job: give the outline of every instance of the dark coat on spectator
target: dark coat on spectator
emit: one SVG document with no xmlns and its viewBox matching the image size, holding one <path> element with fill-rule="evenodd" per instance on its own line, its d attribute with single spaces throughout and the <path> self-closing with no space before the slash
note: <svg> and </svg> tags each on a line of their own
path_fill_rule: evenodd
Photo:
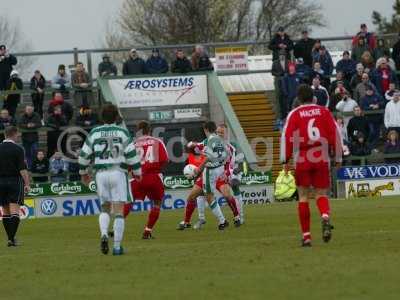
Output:
<svg viewBox="0 0 400 300">
<path fill-rule="evenodd" d="M 167 73 L 169 68 L 167 61 L 166 62 L 165 58 L 158 56 L 157 57 L 152 55 L 152 56 L 147 59 L 146 64 L 146 72 L 150 74 L 154 74 Z"/>
<path fill-rule="evenodd" d="M 49 172 L 49 160 L 46 158 L 42 159 L 44 160 L 39 160 L 36 158 L 35 158 L 32 163 L 31 169 L 29 170 L 33 173 L 40 174 L 45 174 Z M 45 182 L 49 179 L 48 178 L 44 176 L 45 177 L 34 177 L 33 180 L 35 182 Z"/>
<path fill-rule="evenodd" d="M 124 62 L 122 71 L 123 75 L 131 75 L 142 74 L 146 72 L 146 68 L 145 63 L 143 59 L 139 57 L 134 58 L 136 59 L 130 58 Z"/>
<path fill-rule="evenodd" d="M 214 69 L 213 65 L 208 56 L 205 52 L 201 55 L 200 55 L 195 52 L 192 55 L 192 67 L 194 71 L 210 71 L 214 70 Z"/>
<path fill-rule="evenodd" d="M 357 140 L 355 141 L 353 141 L 350 146 L 350 151 L 351 155 L 356 156 L 366 156 L 371 154 L 371 148 L 368 144 L 367 142 L 361 143 Z"/>
<path fill-rule="evenodd" d="M 311 84 L 311 78 L 312 70 L 310 66 L 303 63 L 304 64 L 296 64 L 296 73 L 300 79 L 301 83 Z"/>
<path fill-rule="evenodd" d="M 350 81 L 350 86 L 352 91 L 350 92 L 354 93 L 356 88 L 362 81 L 362 75 L 360 75 L 357 73 L 353 75 Z"/>
<path fill-rule="evenodd" d="M 346 79 L 346 80 L 350 81 L 352 77 L 356 72 L 356 68 L 357 62 L 352 59 L 347 59 L 349 60 L 343 59 L 341 59 L 336 65 L 336 72 L 341 71 L 343 72 Z"/>
<path fill-rule="evenodd" d="M 316 104 L 323 106 L 327 106 L 328 103 L 329 105 L 329 95 L 326 89 L 320 87 L 316 89 L 315 87 L 313 90 L 314 95 L 317 99 L 317 103 Z"/>
<path fill-rule="evenodd" d="M 37 92 L 37 88 L 44 89 L 46 86 L 46 80 L 42 74 L 40 78 L 39 79 L 39 80 L 34 76 L 31 78 L 30 83 L 30 87 L 33 91 Z"/>
<path fill-rule="evenodd" d="M 113 63 L 109 61 L 102 61 L 98 66 L 98 70 L 99 76 L 117 75 L 118 73 L 117 68 L 114 63 Z M 106 74 L 103 74 L 104 73 Z"/>
<path fill-rule="evenodd" d="M 333 62 L 330 54 L 327 50 L 326 53 L 323 55 L 320 54 L 316 55 L 314 60 L 313 63 L 318 62 L 321 64 L 321 69 L 325 71 L 324 72 L 326 76 L 330 76 L 333 72 L 334 68 Z"/>
<path fill-rule="evenodd" d="M 8 57 L 4 57 L 0 62 L 0 90 L 5 90 L 7 86 L 7 82 L 8 82 L 10 78 L 10 74 L 13 69 L 13 66 L 17 64 L 17 58 L 13 55 L 10 54 Z"/>
<path fill-rule="evenodd" d="M 27 132 L 23 132 L 22 135 L 22 141 L 29 142 L 29 143 L 38 142 L 39 138 L 37 129 L 41 127 L 42 126 L 41 119 L 40 115 L 38 113 L 34 112 L 30 115 L 30 116 L 25 113 L 22 115 L 19 121 L 19 127 L 25 130 L 30 130 Z M 28 123 L 32 123 L 36 126 L 30 128 L 26 127 Z"/>
<path fill-rule="evenodd" d="M 384 91 L 382 86 L 383 74 L 382 70 L 379 68 L 378 68 L 373 71 L 371 76 L 371 80 L 374 84 L 378 92 L 383 97 L 386 91 Z M 395 73 L 389 68 L 387 68 L 387 70 L 389 74 L 389 81 L 392 82 L 397 83 L 397 79 Z"/>
<path fill-rule="evenodd" d="M 61 106 L 61 109 L 64 116 L 68 124 L 70 122 L 73 116 L 73 112 L 74 112 L 73 108 L 71 104 L 64 100 L 63 101 L 59 101 L 52 99 L 49 103 L 48 109 L 48 113 L 49 115 L 53 114 L 55 106 Z"/>
<path fill-rule="evenodd" d="M 15 126 L 16 124 L 16 122 L 14 118 L 10 116 L 8 116 L 10 117 L 6 119 L 0 118 L 0 130 L 4 130 L 6 126 L 7 127 L 10 126 Z"/>
<path fill-rule="evenodd" d="M 368 32 L 365 34 L 360 31 L 353 37 L 352 42 L 353 47 L 357 45 L 358 43 L 359 38 L 366 38 L 368 47 L 371 49 L 375 49 L 377 44 L 377 42 L 375 34 L 371 32 Z"/>
<path fill-rule="evenodd" d="M 310 67 L 312 66 L 313 59 L 312 58 L 312 50 L 316 41 L 311 38 L 306 39 L 308 40 L 302 39 L 295 44 L 294 49 L 294 54 L 295 58 L 303 58 L 304 63 Z"/>
<path fill-rule="evenodd" d="M 59 115 L 55 115 L 54 113 L 50 115 L 49 116 L 47 120 L 47 126 L 55 130 L 48 131 L 47 136 L 47 157 L 49 158 L 53 155 L 57 148 L 57 142 L 59 137 L 61 133 L 60 127 L 66 126 L 67 125 L 67 121 L 64 115 L 63 114 Z"/>
<path fill-rule="evenodd" d="M 171 67 L 171 72 L 176 73 L 187 73 L 193 70 L 190 62 L 187 58 L 188 57 L 184 57 L 182 58 L 177 58 L 172 62 Z"/>
<path fill-rule="evenodd" d="M 80 113 L 76 118 L 76 125 L 83 127 L 92 127 L 96 125 L 97 125 L 98 121 L 97 115 L 96 114 L 92 112 L 91 114 L 82 114 Z M 88 125 L 84 122 L 89 122 L 90 124 Z"/>
<path fill-rule="evenodd" d="M 366 117 L 364 116 L 353 116 L 349 121 L 347 128 L 348 137 L 350 141 L 354 141 L 360 132 L 364 135 L 365 139 L 368 139 L 369 135 L 369 130 L 370 132 L 368 121 Z"/>
<path fill-rule="evenodd" d="M 397 70 L 400 70 L 400 39 L 393 45 L 392 52 L 392 57 L 396 65 Z"/>
<path fill-rule="evenodd" d="M 281 63 L 279 59 L 275 60 L 274 60 L 272 64 L 271 74 L 275 77 L 283 77 L 286 72 L 287 74 L 288 68 L 288 62 L 286 59 L 285 64 L 285 68 L 282 68 L 282 67 Z"/>
<path fill-rule="evenodd" d="M 279 59 L 279 51 L 284 50 L 286 55 L 287 59 L 290 59 L 290 51 L 293 50 L 293 42 L 287 34 L 285 33 L 283 37 L 283 39 L 279 34 L 275 34 L 275 35 L 270 42 L 268 48 L 273 51 L 272 52 L 273 56 L 273 60 L 275 60 Z M 279 44 L 283 44 L 286 45 L 286 49 L 280 49 Z"/>
<path fill-rule="evenodd" d="M 384 102 L 383 98 L 379 95 L 374 93 L 372 96 L 366 95 L 362 98 L 361 97 L 360 104 L 361 108 L 365 111 L 373 111 L 373 109 L 369 106 L 372 105 L 379 105 L 379 109 L 383 109 L 384 107 Z M 381 113 L 377 114 L 367 115 L 366 117 L 368 121 L 377 124 L 382 122 L 383 113 Z"/>
<path fill-rule="evenodd" d="M 291 74 L 286 74 L 282 79 L 282 94 L 286 101 L 288 107 L 288 111 L 290 111 L 294 100 L 297 96 L 297 89 L 300 84 L 300 80 L 298 76 L 296 74 L 290 75 Z"/>
</svg>

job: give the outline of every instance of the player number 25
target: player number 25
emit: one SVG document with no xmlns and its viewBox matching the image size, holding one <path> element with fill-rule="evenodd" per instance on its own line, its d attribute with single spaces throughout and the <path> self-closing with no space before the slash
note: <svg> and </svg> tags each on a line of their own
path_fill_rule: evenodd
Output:
<svg viewBox="0 0 400 300">
<path fill-rule="evenodd" d="M 311 141 L 316 141 L 320 139 L 320 132 L 318 128 L 319 127 L 314 127 L 315 119 L 315 118 L 311 119 L 310 119 L 307 126 L 307 130 L 308 136 Z"/>
</svg>

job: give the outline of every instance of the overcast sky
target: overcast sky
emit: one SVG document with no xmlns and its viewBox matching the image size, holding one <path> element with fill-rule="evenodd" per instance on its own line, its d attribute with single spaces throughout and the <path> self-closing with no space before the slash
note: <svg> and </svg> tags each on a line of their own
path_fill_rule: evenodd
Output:
<svg viewBox="0 0 400 300">
<path fill-rule="evenodd" d="M 18 19 L 25 36 L 32 41 L 34 51 L 71 49 L 75 47 L 82 48 L 95 48 L 101 46 L 102 34 L 109 17 L 115 15 L 124 0 L 14 0 L 10 1 L 0 0 L 1 6 L 1 14 L 5 14 Z M 323 5 L 323 11 L 328 23 L 328 27 L 314 30 L 313 36 L 334 36 L 354 33 L 361 23 L 367 23 L 372 29 L 371 14 L 374 9 L 387 16 L 391 14 L 394 0 L 315 0 Z M 49 80 L 53 76 L 58 63 L 70 64 L 73 57 L 55 56 L 55 57 L 37 60 L 33 68 L 42 69 Z"/>
</svg>

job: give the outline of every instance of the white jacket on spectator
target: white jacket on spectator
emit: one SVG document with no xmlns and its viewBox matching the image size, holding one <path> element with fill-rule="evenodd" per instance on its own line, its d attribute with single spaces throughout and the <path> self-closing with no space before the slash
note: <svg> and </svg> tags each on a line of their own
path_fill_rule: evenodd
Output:
<svg viewBox="0 0 400 300">
<path fill-rule="evenodd" d="M 63 76 L 61 76 L 58 72 L 53 78 L 51 82 L 51 84 L 52 88 L 57 89 L 61 89 L 63 85 L 66 88 L 70 88 L 71 86 L 71 79 L 69 75 L 67 74 L 66 74 Z"/>
<path fill-rule="evenodd" d="M 384 122 L 386 128 L 395 127 L 400 127 L 400 101 L 395 102 L 394 100 L 390 100 L 392 101 L 388 102 L 385 109 Z"/>
<path fill-rule="evenodd" d="M 358 106 L 357 102 L 355 100 L 348 97 L 347 100 L 342 99 L 337 103 L 336 108 L 337 111 L 342 113 L 353 112 L 354 108 L 354 107 Z M 344 125 L 345 128 L 347 128 L 348 123 L 351 118 L 354 116 L 352 115 L 347 115 L 343 117 Z"/>
</svg>

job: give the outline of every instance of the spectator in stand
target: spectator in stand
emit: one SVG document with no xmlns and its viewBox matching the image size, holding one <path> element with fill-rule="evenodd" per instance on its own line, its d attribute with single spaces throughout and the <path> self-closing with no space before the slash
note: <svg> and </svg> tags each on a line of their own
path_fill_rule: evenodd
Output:
<svg viewBox="0 0 400 300">
<path fill-rule="evenodd" d="M 388 64 L 388 65 L 392 71 L 396 72 L 396 65 L 394 61 L 390 56 L 386 55 L 382 57 L 385 58 Z"/>
<path fill-rule="evenodd" d="M 49 115 L 47 122 L 47 126 L 51 128 L 53 130 L 48 131 L 47 136 L 47 145 L 48 149 L 47 152 L 47 156 L 50 157 L 54 154 L 57 148 L 57 142 L 59 137 L 61 133 L 61 127 L 67 126 L 67 122 L 65 117 L 62 112 L 61 106 L 56 106 L 53 111 L 54 112 Z"/>
<path fill-rule="evenodd" d="M 50 173 L 54 175 L 52 176 L 51 177 L 51 182 L 62 182 L 66 181 L 66 174 L 64 173 L 68 172 L 68 163 L 67 161 L 63 159 L 62 154 L 59 152 L 55 152 L 53 156 L 51 157 L 50 162 Z"/>
<path fill-rule="evenodd" d="M 0 91 L 5 90 L 6 90 L 8 81 L 9 81 L 11 72 L 12 72 L 13 68 L 17 63 L 17 59 L 14 55 L 10 54 L 8 50 L 5 45 L 0 45 Z"/>
<path fill-rule="evenodd" d="M 311 74 L 311 79 L 314 79 L 315 77 L 319 77 L 321 84 L 327 89 L 329 88 L 330 84 L 330 79 L 327 75 L 326 77 L 324 70 L 321 67 L 320 63 L 319 62 L 315 62 L 314 65 L 314 67 Z"/>
<path fill-rule="evenodd" d="M 0 112 L 0 130 L 4 130 L 6 127 L 11 126 L 15 126 L 16 124 L 15 119 L 10 116 L 8 110 L 6 109 L 2 109 Z M 3 133 L 0 133 L 0 142 L 2 142 L 5 138 Z"/>
<path fill-rule="evenodd" d="M 201 45 L 196 45 L 194 50 L 192 54 L 191 60 L 193 71 L 213 71 L 214 69 L 212 62 L 210 60 L 208 55 L 204 49 L 205 48 Z"/>
<path fill-rule="evenodd" d="M 371 112 L 377 111 L 384 108 L 384 100 L 379 94 L 375 93 L 374 88 L 370 85 L 367 86 L 366 95 L 360 100 L 360 104 L 363 110 Z M 369 123 L 370 130 L 369 131 L 369 140 L 370 146 L 374 148 L 372 152 L 379 152 L 377 148 L 376 148 L 380 135 L 383 113 L 377 113 L 369 114 L 366 116 Z"/>
<path fill-rule="evenodd" d="M 158 74 L 167 73 L 169 68 L 167 61 L 160 54 L 159 49 L 155 48 L 152 51 L 152 55 L 147 59 L 146 64 L 146 72 L 150 74 Z"/>
<path fill-rule="evenodd" d="M 344 119 L 343 116 L 338 115 L 335 117 L 336 123 L 340 131 L 342 137 L 343 145 L 348 145 L 348 140 L 347 129 L 344 123 Z"/>
<path fill-rule="evenodd" d="M 314 61 L 312 62 L 319 62 L 323 71 L 325 76 L 329 77 L 332 75 L 334 67 L 332 59 L 330 53 L 327 51 L 325 46 L 323 45 L 322 45 L 319 50 L 319 54 L 314 57 Z"/>
<path fill-rule="evenodd" d="M 358 63 L 356 67 L 356 72 L 352 77 L 350 83 L 351 90 L 353 94 L 353 98 L 354 97 L 356 88 L 358 84 L 362 82 L 362 76 L 364 72 L 364 66 L 360 63 Z"/>
<path fill-rule="evenodd" d="M 399 38 L 395 44 L 393 45 L 392 50 L 392 58 L 395 63 L 397 71 L 398 70 L 400 70 L 400 32 L 399 34 Z"/>
<path fill-rule="evenodd" d="M 87 105 L 89 105 L 89 96 L 91 91 L 90 86 L 91 88 L 91 82 L 89 74 L 86 72 L 83 63 L 79 62 L 76 65 L 76 67 L 75 71 L 72 75 L 72 87 L 77 90 L 75 90 L 74 97 L 74 101 L 76 106 Z"/>
<path fill-rule="evenodd" d="M 313 79 L 311 87 L 313 89 L 314 97 L 316 97 L 316 104 L 323 106 L 329 107 L 329 96 L 328 92 L 325 87 L 322 86 L 320 82 L 320 78 L 317 76 L 313 78 Z"/>
<path fill-rule="evenodd" d="M 3 108 L 8 110 L 11 116 L 15 118 L 16 111 L 21 99 L 21 94 L 15 94 L 11 93 L 7 95 L 6 96 L 3 104 Z M 23 88 L 23 83 L 21 79 L 19 78 L 19 74 L 17 70 L 13 70 L 10 75 L 10 79 L 8 81 L 6 85 L 6 90 L 9 92 L 13 91 L 22 90 Z"/>
<path fill-rule="evenodd" d="M 47 174 L 49 171 L 49 161 L 45 156 L 44 151 L 38 149 L 35 159 L 34 159 L 31 167 L 30 170 L 33 174 Z M 49 181 L 47 176 L 43 176 L 35 177 L 37 176 L 33 177 L 33 182 L 36 183 L 41 183 Z"/>
<path fill-rule="evenodd" d="M 354 45 L 352 50 L 351 57 L 352 59 L 357 62 L 361 62 L 362 55 L 366 52 L 370 52 L 370 49 L 366 43 L 366 41 L 364 38 L 360 38 L 357 40 L 357 44 L 355 46 Z"/>
<path fill-rule="evenodd" d="M 351 89 L 349 83 L 346 79 L 343 72 L 341 71 L 337 71 L 336 75 L 336 79 L 330 84 L 329 93 L 331 94 L 335 91 L 339 84 L 340 84 L 347 90 L 345 91 L 350 91 Z"/>
<path fill-rule="evenodd" d="M 145 74 L 146 70 L 145 63 L 143 59 L 138 56 L 137 50 L 133 48 L 132 50 L 131 48 L 129 55 L 129 59 L 124 62 L 122 72 L 124 76 L 131 75 Z"/>
<path fill-rule="evenodd" d="M 387 90 L 388 92 L 390 83 L 395 83 L 396 81 L 396 77 L 394 72 L 389 67 L 385 58 L 380 58 L 377 62 L 376 67 L 377 68 L 373 71 L 371 80 L 374 84 L 378 92 L 381 96 L 382 96 L 386 95 L 385 94 Z"/>
<path fill-rule="evenodd" d="M 283 26 L 279 27 L 277 32 L 274 36 L 270 42 L 268 47 L 272 52 L 272 57 L 273 61 L 278 59 L 281 54 L 284 53 L 285 57 L 289 60 L 291 55 L 290 54 L 290 53 L 293 49 L 293 42 L 290 38 L 285 32 Z"/>
<path fill-rule="evenodd" d="M 80 181 L 81 179 L 79 172 L 80 168 L 80 166 L 78 162 L 78 158 L 80 151 L 80 147 L 75 147 L 71 150 L 73 150 L 73 158 L 72 160 L 68 162 L 69 181 L 74 181 L 72 182 Z"/>
<path fill-rule="evenodd" d="M 375 62 L 372 55 L 369 51 L 366 51 L 361 57 L 361 62 L 363 65 L 365 69 L 365 72 L 370 73 L 375 69 Z"/>
<path fill-rule="evenodd" d="M 22 144 L 25 151 L 26 160 L 27 162 L 28 168 L 30 168 L 33 160 L 36 155 L 39 140 L 38 129 L 42 126 L 41 119 L 40 115 L 34 111 L 34 107 L 28 104 L 25 108 L 25 112 L 22 115 L 19 121 L 19 126 L 23 131 L 21 136 L 22 140 Z"/>
<path fill-rule="evenodd" d="M 392 130 L 390 130 L 387 135 L 387 140 L 384 146 L 384 153 L 387 154 L 400 154 L 400 148 L 399 134 L 398 131 Z M 400 155 L 399 156 L 399 157 L 389 158 L 385 158 L 385 163 L 397 163 L 400 161 Z"/>
<path fill-rule="evenodd" d="M 70 76 L 66 73 L 65 66 L 66 65 L 60 64 L 58 67 L 58 71 L 56 75 L 53 77 L 52 82 L 52 88 L 56 89 L 56 91 L 61 92 L 63 96 L 65 99 L 69 99 L 69 91 L 68 91 L 71 87 L 71 80 Z"/>
<path fill-rule="evenodd" d="M 355 106 L 353 112 L 353 116 L 349 121 L 348 125 L 347 126 L 347 135 L 350 142 L 355 141 L 358 133 L 360 132 L 363 133 L 363 136 L 368 139 L 369 135 L 369 124 L 367 119 L 364 115 L 362 110 L 360 106 Z"/>
<path fill-rule="evenodd" d="M 79 114 L 76 119 L 76 125 L 81 127 L 85 127 L 87 131 L 91 130 L 94 126 L 98 124 L 98 120 L 97 115 L 93 112 L 91 108 L 89 107 L 82 106 L 79 111 Z"/>
<path fill-rule="evenodd" d="M 359 39 L 363 39 L 365 40 L 365 44 L 370 48 L 368 49 L 374 50 L 376 47 L 377 42 L 376 41 L 376 37 L 373 33 L 369 32 L 366 24 L 361 24 L 360 26 L 360 30 L 353 39 L 352 43 L 354 47 L 356 45 Z"/>
<path fill-rule="evenodd" d="M 98 73 L 100 77 L 109 76 L 116 76 L 118 72 L 117 69 L 116 65 L 112 62 L 111 63 L 110 56 L 107 54 L 103 54 L 102 58 L 102 62 L 98 65 Z"/>
<path fill-rule="evenodd" d="M 314 46 L 311 53 L 312 59 L 312 61 L 316 60 L 316 58 L 319 54 L 319 49 L 321 48 L 322 44 L 320 39 L 317 39 L 315 42 Z"/>
<path fill-rule="evenodd" d="M 360 100 L 366 95 L 366 91 L 368 86 L 372 86 L 376 93 L 377 91 L 375 86 L 370 80 L 370 78 L 368 74 L 367 73 L 363 73 L 362 77 L 362 81 L 361 83 L 357 85 L 354 95 L 354 99 L 359 103 L 360 103 Z"/>
<path fill-rule="evenodd" d="M 386 105 L 389 101 L 393 100 L 394 95 L 396 91 L 396 87 L 395 83 L 391 82 L 389 85 L 389 90 L 387 91 L 386 92 L 384 96 L 385 100 L 385 107 Z"/>
<path fill-rule="evenodd" d="M 356 107 L 358 107 L 358 106 L 357 102 L 353 99 L 350 98 L 349 94 L 345 91 L 341 93 L 342 99 L 337 103 L 335 107 L 337 111 L 343 114 L 345 114 L 343 117 L 343 123 L 346 130 L 349 122 L 352 117 L 352 116 L 347 115 L 347 113 L 353 112 Z"/>
<path fill-rule="evenodd" d="M 350 54 L 349 51 L 344 51 L 343 54 L 342 59 L 337 62 L 336 67 L 336 72 L 342 72 L 344 75 L 345 80 L 349 83 L 356 72 L 356 70 L 357 62 L 350 58 Z"/>
<path fill-rule="evenodd" d="M 383 38 L 379 38 L 377 41 L 377 47 L 374 49 L 373 54 L 375 60 L 378 61 L 378 59 L 382 58 L 383 57 L 390 57 L 391 53 L 390 54 L 390 50 L 386 45 L 385 41 Z"/>
<path fill-rule="evenodd" d="M 394 130 L 398 132 L 400 135 L 400 91 L 395 91 L 394 95 L 392 100 L 386 104 L 384 118 L 384 124 L 387 130 L 387 131 Z"/>
<path fill-rule="evenodd" d="M 73 116 L 73 108 L 71 104 L 69 102 L 65 101 L 61 93 L 56 91 L 53 95 L 53 99 L 49 102 L 48 110 L 48 114 L 50 115 L 54 112 L 54 108 L 58 106 L 60 106 L 62 111 L 62 113 L 65 117 L 68 124 L 69 124 Z"/>
<path fill-rule="evenodd" d="M 274 78 L 274 85 L 275 97 L 272 99 L 274 100 L 273 107 L 277 118 L 275 126 L 276 128 L 280 127 L 283 119 L 281 107 L 283 107 L 284 103 L 282 92 L 281 94 L 282 88 L 282 79 L 286 72 L 287 74 L 289 62 L 284 51 L 282 51 L 279 56 L 279 60 L 273 60 L 271 73 Z"/>
<path fill-rule="evenodd" d="M 343 82 L 342 83 L 341 81 L 337 83 L 337 85 L 336 89 L 332 91 L 328 91 L 330 96 L 329 107 L 329 108 L 331 111 L 335 111 L 337 103 L 339 103 L 342 99 L 347 92 L 348 94 L 348 92 L 345 88 Z"/>
<path fill-rule="evenodd" d="M 300 59 L 299 58 L 303 59 L 305 65 L 309 66 L 311 69 L 313 61 L 312 55 L 312 51 L 316 41 L 308 36 L 308 31 L 303 29 L 302 34 L 302 38 L 295 44 L 294 49 L 294 55 L 296 59 Z"/>
<path fill-rule="evenodd" d="M 292 108 L 294 100 L 297 96 L 297 91 L 298 87 L 300 84 L 300 80 L 296 73 L 296 68 L 294 64 L 290 64 L 288 68 L 288 73 L 284 75 L 283 79 L 282 80 L 282 95 L 284 100 L 282 104 L 281 111 L 282 119 L 286 119 L 288 113 Z"/>
<path fill-rule="evenodd" d="M 31 79 L 30 84 L 30 88 L 34 91 L 31 95 L 32 101 L 34 107 L 34 111 L 39 114 L 40 118 L 43 119 L 43 107 L 44 95 L 44 90 L 46 86 L 46 80 L 39 70 L 34 71 L 34 75 Z"/>
<path fill-rule="evenodd" d="M 371 154 L 371 148 L 369 144 L 368 143 L 366 138 L 362 132 L 359 132 L 357 135 L 355 140 L 351 143 L 350 148 L 351 155 L 356 156 L 367 156 Z M 352 161 L 352 165 L 360 165 L 360 161 L 358 160 L 354 160 L 356 161 Z"/>
<path fill-rule="evenodd" d="M 312 72 L 312 71 L 311 67 L 305 64 L 303 60 L 303 58 L 298 58 L 296 61 L 296 71 L 297 75 L 302 83 L 309 84 L 311 84 L 311 80 L 310 79 Z"/>
<path fill-rule="evenodd" d="M 174 73 L 187 73 L 193 70 L 190 62 L 185 55 L 182 49 L 177 49 L 176 54 L 175 60 L 172 62 L 171 67 L 171 72 Z"/>
</svg>

